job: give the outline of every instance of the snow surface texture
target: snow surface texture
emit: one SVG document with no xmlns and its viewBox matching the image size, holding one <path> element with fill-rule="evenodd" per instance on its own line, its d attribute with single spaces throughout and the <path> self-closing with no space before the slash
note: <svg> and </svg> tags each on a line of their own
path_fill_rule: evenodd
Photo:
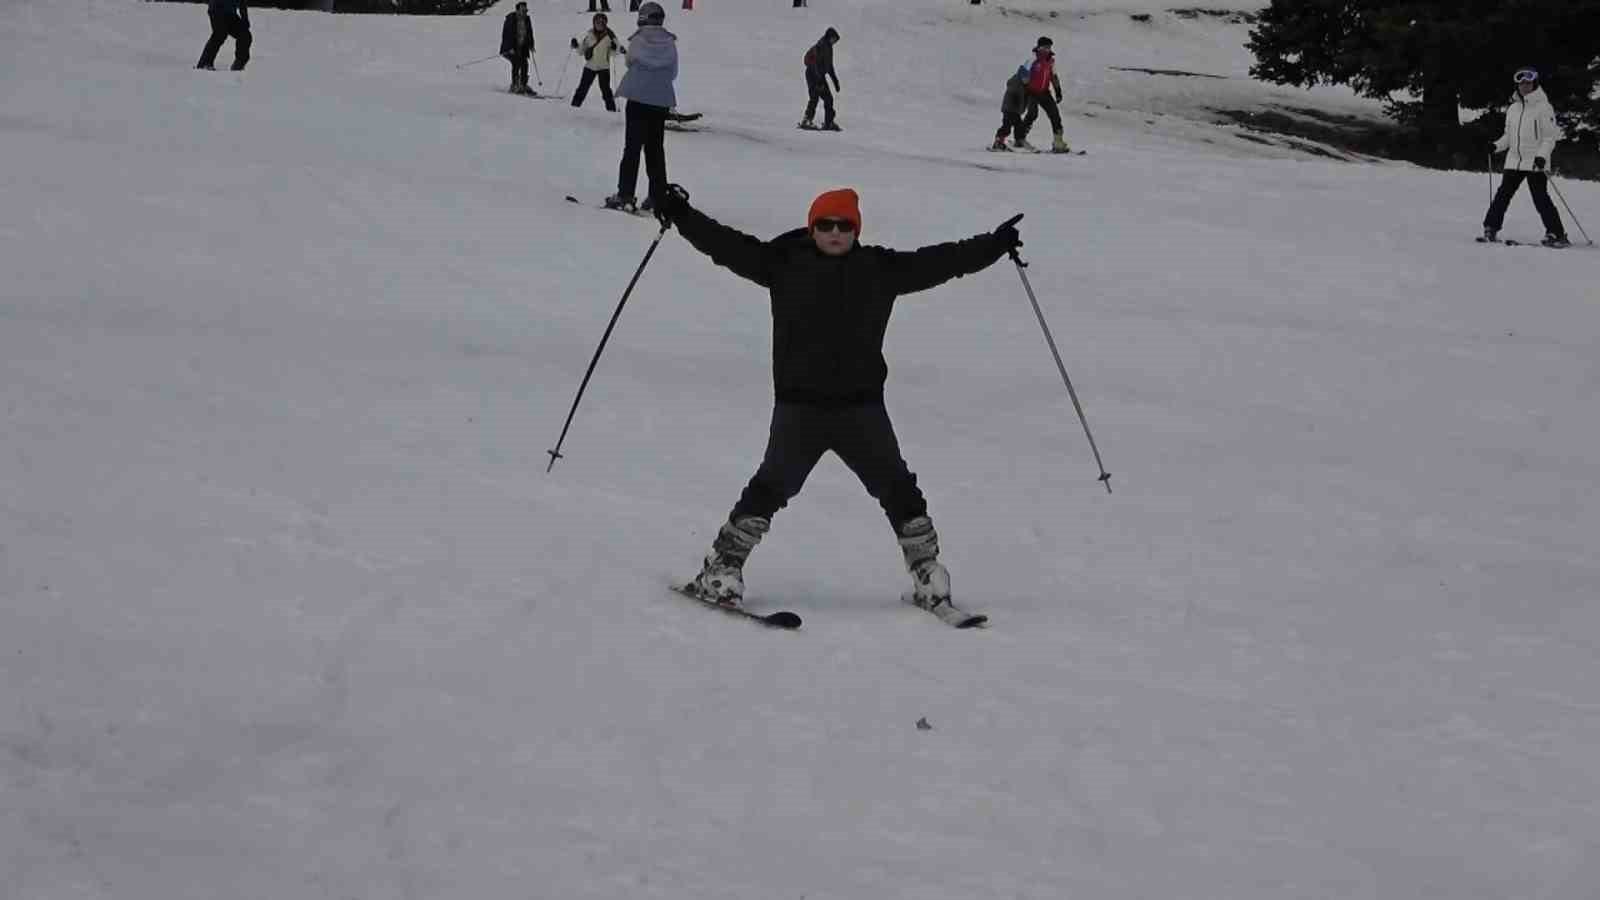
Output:
<svg viewBox="0 0 1600 900">
<path fill-rule="evenodd" d="M 1329 90 L 1306 95 L 1244 81 L 1243 27 L 1162 15 L 1161 4 L 1102 2 L 1049 23 L 959 1 L 702 3 L 668 13 L 683 45 L 682 103 L 708 112 L 707 133 L 668 138 L 671 173 L 714 216 L 763 236 L 795 226 L 819 189 L 860 186 L 868 240 L 901 247 L 966 236 L 1021 211 L 1032 276 L 1115 478 L 1107 497 L 1015 273 L 1007 263 L 905 302 L 890 330 L 890 407 L 938 522 L 959 597 L 995 618 L 987 633 L 956 632 L 897 601 L 907 580 L 883 517 L 837 460 L 825 461 L 750 563 L 753 594 L 805 616 L 802 634 L 775 633 L 689 607 L 664 586 L 689 575 L 761 453 L 770 398 L 765 298 L 668 235 L 624 315 L 553 475 L 543 466 L 594 345 L 654 225 L 562 202 L 613 190 L 621 117 L 507 97 L 502 63 L 455 69 L 497 46 L 500 17 L 411 19 L 255 11 L 256 58 L 244 76 L 190 70 L 208 30 L 200 7 L 111 0 L 0 5 L 0 680 L 0 896 L 8 900 L 294 898 L 1404 898 L 1588 900 L 1600 882 L 1600 565 L 1597 253 L 1476 246 L 1486 176 L 1331 162 L 1244 142 L 1202 120 L 1205 106 L 1295 102 L 1346 114 L 1372 107 Z M 985 155 L 1006 75 L 1042 31 L 1062 45 L 1070 139 L 1090 157 Z M 840 28 L 841 136 L 799 133 L 801 51 L 830 23 Z M 588 18 L 536 2 L 545 86 L 558 80 L 564 40 Z M 1108 66 L 1212 71 L 1228 80 L 1153 78 Z M 1566 198 L 1600 220 L 1600 189 L 1566 181 Z M 1537 218 L 1519 197 L 1506 234 L 1537 239 Z"/>
</svg>

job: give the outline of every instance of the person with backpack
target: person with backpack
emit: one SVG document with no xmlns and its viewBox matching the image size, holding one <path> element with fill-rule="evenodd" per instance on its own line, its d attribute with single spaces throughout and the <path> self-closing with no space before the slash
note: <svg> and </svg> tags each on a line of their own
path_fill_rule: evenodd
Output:
<svg viewBox="0 0 1600 900">
<path fill-rule="evenodd" d="M 829 91 L 828 78 L 832 79 L 834 92 L 841 90 L 833 61 L 833 48 L 840 38 L 839 32 L 830 26 L 819 41 L 808 50 L 804 56 L 805 75 L 809 97 L 800 128 L 811 130 L 818 129 L 813 120 L 819 98 L 824 105 L 824 121 L 819 130 L 841 131 L 836 121 L 833 93 Z"/>
<path fill-rule="evenodd" d="M 572 41 L 572 49 L 581 53 L 585 61 L 582 73 L 571 103 L 574 108 L 581 107 L 592 85 L 598 80 L 600 92 L 605 108 L 612 113 L 617 111 L 610 84 L 611 74 L 611 61 L 613 54 L 626 54 L 616 35 L 608 26 L 608 17 L 602 13 L 593 16 L 591 29 L 584 34 L 581 41 L 575 37 Z"/>
<path fill-rule="evenodd" d="M 643 154 L 649 182 L 649 193 L 643 208 L 651 209 L 667 183 L 664 137 L 668 114 L 676 104 L 674 85 L 678 72 L 676 36 L 664 28 L 665 11 L 659 2 L 650 0 L 641 4 L 637 18 L 638 30 L 628 39 L 627 69 L 616 93 L 628 100 L 625 110 L 625 143 L 623 157 L 619 166 L 618 192 L 604 201 L 606 208 L 632 210 L 637 208 L 635 194 L 640 158 Z"/>
<path fill-rule="evenodd" d="M 511 13 L 506 14 L 503 26 L 500 55 L 508 60 L 512 67 L 512 79 L 509 91 L 515 94 L 534 94 L 528 85 L 529 59 L 535 48 L 534 27 L 525 2 L 518 2 Z"/>
<path fill-rule="evenodd" d="M 1044 109 L 1051 123 L 1054 137 L 1052 151 L 1060 153 L 1070 152 L 1070 148 L 1064 138 L 1064 129 L 1058 105 L 1063 96 L 1062 88 L 1054 67 L 1053 39 L 1042 35 L 1038 40 L 1034 49 L 1034 59 L 1030 65 L 1027 86 L 1028 110 L 1024 118 L 1022 132 L 1014 141 L 1014 146 L 1021 149 L 1032 150 L 1033 146 L 1027 142 L 1026 136 L 1036 122 L 1040 107 Z"/>
<path fill-rule="evenodd" d="M 1010 151 L 1011 147 L 1006 144 L 1007 137 L 1013 134 L 1020 143 L 1025 137 L 1025 129 L 1023 121 L 1028 105 L 1027 98 L 1028 66 L 1019 66 L 1017 70 L 1007 82 L 1001 108 L 1003 119 L 1002 125 L 996 134 L 991 149 L 995 151 Z"/>
<path fill-rule="evenodd" d="M 208 0 L 208 14 L 212 32 L 195 67 L 200 70 L 214 70 L 215 58 L 224 42 L 231 36 L 235 41 L 235 55 L 231 71 L 242 71 L 248 63 L 253 39 L 249 21 L 247 0 Z"/>
<path fill-rule="evenodd" d="M 902 455 L 883 397 L 888 370 L 883 351 L 884 336 L 898 299 L 983 270 L 1022 245 L 1014 217 L 991 232 L 907 252 L 859 244 L 863 218 L 856 190 L 831 190 L 814 198 L 805 225 L 766 242 L 720 223 L 692 207 L 682 186 L 670 185 L 658 201 L 657 217 L 718 265 L 768 290 L 773 320 L 773 372 L 775 399 L 767 445 L 762 461 L 714 539 L 700 572 L 683 591 L 711 605 L 740 608 L 744 594 L 743 565 L 770 527 L 772 517 L 797 495 L 814 466 L 831 449 L 857 476 L 888 518 L 914 583 L 907 599 L 954 625 L 977 624 L 953 605 L 949 574 L 938 558 L 940 547 L 925 498 Z"/>
<path fill-rule="evenodd" d="M 1496 242 L 1511 200 L 1523 182 L 1527 182 L 1535 206 L 1547 231 L 1542 244 L 1560 249 L 1570 245 L 1560 215 L 1548 193 L 1549 164 L 1555 145 L 1562 138 L 1556 113 L 1539 83 L 1539 74 L 1534 68 L 1522 68 L 1514 74 L 1515 92 L 1505 114 L 1504 133 L 1492 146 L 1493 153 L 1506 153 L 1501 184 L 1493 199 L 1483 222 L 1483 242 Z"/>
</svg>

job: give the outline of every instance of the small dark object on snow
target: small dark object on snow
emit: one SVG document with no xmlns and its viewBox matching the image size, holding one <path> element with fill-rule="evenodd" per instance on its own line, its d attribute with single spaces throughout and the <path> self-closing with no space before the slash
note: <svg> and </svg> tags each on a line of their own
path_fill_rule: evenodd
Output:
<svg viewBox="0 0 1600 900">
<path fill-rule="evenodd" d="M 916 722 L 916 727 L 920 730 L 925 731 L 932 730 L 932 726 L 924 716 Z"/>
</svg>

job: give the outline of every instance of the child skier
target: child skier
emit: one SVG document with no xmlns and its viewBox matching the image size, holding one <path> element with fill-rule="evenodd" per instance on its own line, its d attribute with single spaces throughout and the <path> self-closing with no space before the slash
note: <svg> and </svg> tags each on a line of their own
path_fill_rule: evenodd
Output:
<svg viewBox="0 0 1600 900">
<path fill-rule="evenodd" d="M 1001 109 L 1003 117 L 1002 125 L 996 134 L 991 150 L 999 151 L 1011 151 L 1006 142 L 1007 137 L 1014 133 L 1017 141 L 1021 144 L 1025 137 L 1024 115 L 1027 109 L 1027 84 L 1029 76 L 1029 67 L 1023 64 L 1007 82 Z"/>
<path fill-rule="evenodd" d="M 608 17 L 602 12 L 593 16 L 591 29 L 584 34 L 581 40 L 574 38 L 570 46 L 584 57 L 584 68 L 571 102 L 572 107 L 581 107 L 593 83 L 598 79 L 601 96 L 607 111 L 616 112 L 616 107 L 610 84 L 612 54 L 626 54 L 616 35 L 608 26 Z"/>
<path fill-rule="evenodd" d="M 1053 40 L 1042 35 L 1038 40 L 1034 49 L 1035 58 L 1030 66 L 1027 86 L 1028 106 L 1021 133 L 1013 142 L 1016 147 L 1030 150 L 1034 149 L 1026 140 L 1026 135 L 1037 120 L 1039 109 L 1043 107 L 1050 121 L 1053 131 L 1053 151 L 1062 153 L 1071 152 L 1064 138 L 1064 130 L 1058 106 L 1063 96 L 1062 88 L 1054 67 Z"/>
<path fill-rule="evenodd" d="M 822 101 L 824 109 L 824 121 L 820 130 L 841 131 L 835 119 L 834 97 L 828 86 L 828 78 L 832 79 L 834 92 L 842 90 L 833 63 L 833 47 L 841 38 L 836 29 L 829 27 L 821 39 L 807 51 L 803 58 L 809 98 L 800 127 L 804 129 L 816 129 L 813 119 L 818 101 Z"/>
<path fill-rule="evenodd" d="M 509 91 L 516 94 L 533 94 L 527 83 L 529 67 L 529 59 L 535 48 L 534 27 L 525 2 L 517 2 L 512 12 L 506 15 L 503 26 L 500 55 L 509 61 L 512 67 L 512 79 Z"/>
<path fill-rule="evenodd" d="M 825 452 L 835 451 L 880 504 L 896 534 L 914 585 L 909 599 L 955 625 L 971 619 L 952 604 L 949 573 L 938 560 L 939 544 L 923 495 L 900 450 L 882 395 L 888 370 L 883 354 L 884 335 L 897 297 L 932 288 L 956 277 L 979 272 L 1022 244 L 1013 218 L 990 233 L 907 252 L 857 244 L 862 218 L 855 190 L 827 191 L 812 202 L 805 225 L 767 243 L 719 223 L 691 207 L 685 190 L 671 184 L 658 200 L 657 215 L 665 225 L 675 225 L 690 244 L 730 271 L 769 290 L 772 310 L 775 404 L 764 458 L 717 535 L 699 573 L 683 590 L 709 603 L 738 608 L 743 600 L 743 564 L 769 528 L 771 517 L 799 492 L 806 478 Z"/>
<path fill-rule="evenodd" d="M 1514 74 L 1516 91 L 1506 112 L 1504 133 L 1493 145 L 1493 151 L 1506 153 L 1501 184 L 1493 199 L 1483 222 L 1483 241 L 1495 242 L 1511 200 L 1523 181 L 1527 181 L 1534 204 L 1548 232 L 1542 243 L 1552 247 L 1568 247 L 1569 241 L 1559 214 L 1548 194 L 1548 165 L 1553 150 L 1561 135 L 1552 106 L 1540 86 L 1537 70 L 1525 67 Z"/>
</svg>

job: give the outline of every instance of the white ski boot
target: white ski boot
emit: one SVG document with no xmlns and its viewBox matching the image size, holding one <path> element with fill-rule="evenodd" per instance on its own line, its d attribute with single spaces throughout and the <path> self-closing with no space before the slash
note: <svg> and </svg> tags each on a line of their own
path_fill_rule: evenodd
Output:
<svg viewBox="0 0 1600 900">
<path fill-rule="evenodd" d="M 922 516 L 910 520 L 901 525 L 898 537 L 908 570 L 912 577 L 913 589 L 902 595 L 902 600 L 932 613 L 946 623 L 958 628 L 969 628 L 984 624 L 987 620 L 986 616 L 967 612 L 956 607 L 951 600 L 951 583 L 948 571 L 937 559 L 939 549 L 937 533 L 928 517 Z"/>
<path fill-rule="evenodd" d="M 1063 132 L 1055 132 L 1053 138 L 1052 151 L 1056 153 L 1070 153 L 1071 149 L 1065 140 Z"/>
<path fill-rule="evenodd" d="M 707 603 L 730 608 L 740 608 L 745 589 L 741 570 L 749 555 L 770 527 L 770 520 L 763 518 L 747 516 L 730 520 L 721 527 L 710 551 L 705 558 L 701 572 L 684 587 L 684 591 Z"/>
</svg>

